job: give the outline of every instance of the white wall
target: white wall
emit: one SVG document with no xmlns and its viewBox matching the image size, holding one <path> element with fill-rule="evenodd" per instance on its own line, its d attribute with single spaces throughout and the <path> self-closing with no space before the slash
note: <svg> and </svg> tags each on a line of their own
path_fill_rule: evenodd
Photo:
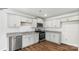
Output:
<svg viewBox="0 0 79 59">
<path fill-rule="evenodd" d="M 68 22 L 62 23 L 62 38 L 61 42 L 67 44 L 79 47 L 79 21 L 75 22 Z"/>
<path fill-rule="evenodd" d="M 0 50 L 7 50 L 7 44 L 6 31 L 7 31 L 6 28 L 6 14 L 2 11 L 0 11 Z"/>
</svg>

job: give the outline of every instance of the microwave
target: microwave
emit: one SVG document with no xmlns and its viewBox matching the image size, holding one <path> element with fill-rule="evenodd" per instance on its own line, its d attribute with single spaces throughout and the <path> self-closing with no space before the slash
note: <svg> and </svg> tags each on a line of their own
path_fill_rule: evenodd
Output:
<svg viewBox="0 0 79 59">
<path fill-rule="evenodd" d="M 41 23 L 37 23 L 37 28 L 42 27 L 43 27 L 43 24 Z"/>
</svg>

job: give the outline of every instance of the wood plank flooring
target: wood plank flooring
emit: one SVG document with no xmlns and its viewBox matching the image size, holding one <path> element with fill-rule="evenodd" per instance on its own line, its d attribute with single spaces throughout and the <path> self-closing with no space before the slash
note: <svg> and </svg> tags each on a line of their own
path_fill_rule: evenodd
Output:
<svg viewBox="0 0 79 59">
<path fill-rule="evenodd" d="M 18 51 L 78 51 L 78 48 L 76 47 L 71 46 L 64 44 L 58 45 L 58 44 L 46 41 L 41 41 L 43 42 L 37 43 L 28 47 L 26 47 Z"/>
</svg>

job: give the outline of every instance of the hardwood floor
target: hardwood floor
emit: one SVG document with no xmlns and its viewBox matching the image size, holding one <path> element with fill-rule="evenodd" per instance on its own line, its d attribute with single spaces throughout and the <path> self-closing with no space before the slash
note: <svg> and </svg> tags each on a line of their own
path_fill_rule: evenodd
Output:
<svg viewBox="0 0 79 59">
<path fill-rule="evenodd" d="M 18 51 L 78 51 L 78 48 L 76 47 L 71 46 L 64 44 L 59 45 L 55 43 L 52 43 L 47 41 L 43 41 L 39 43 L 37 43 L 28 47 L 24 48 Z"/>
</svg>

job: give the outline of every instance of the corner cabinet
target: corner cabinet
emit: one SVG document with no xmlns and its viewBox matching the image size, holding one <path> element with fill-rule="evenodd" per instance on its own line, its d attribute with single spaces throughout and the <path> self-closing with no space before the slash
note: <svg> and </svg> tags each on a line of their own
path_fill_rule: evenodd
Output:
<svg viewBox="0 0 79 59">
<path fill-rule="evenodd" d="M 46 40 L 52 42 L 59 44 L 61 43 L 61 33 L 56 32 L 52 32 L 48 31 L 50 32 L 46 32 Z"/>
</svg>

